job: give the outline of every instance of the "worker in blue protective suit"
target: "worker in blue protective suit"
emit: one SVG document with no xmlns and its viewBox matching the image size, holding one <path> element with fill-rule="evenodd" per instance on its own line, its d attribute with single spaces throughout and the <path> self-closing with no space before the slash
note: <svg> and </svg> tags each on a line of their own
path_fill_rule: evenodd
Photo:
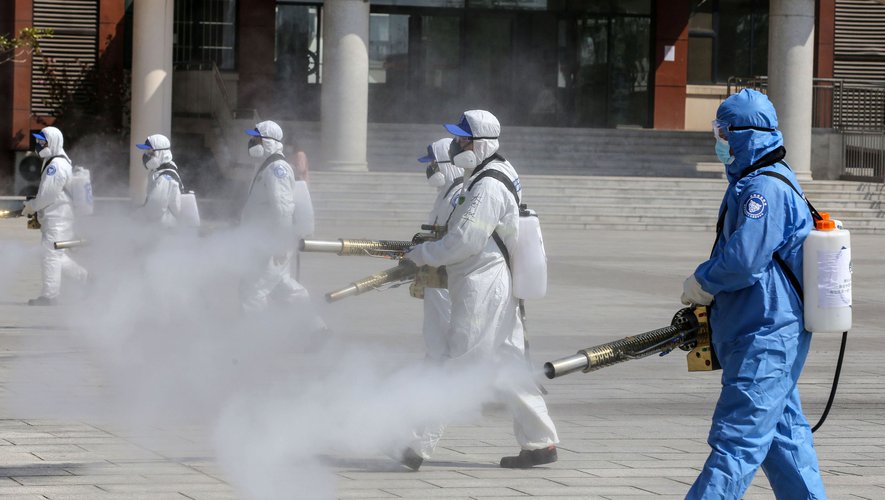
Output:
<svg viewBox="0 0 885 500">
<path fill-rule="evenodd" d="M 762 466 L 777 498 L 826 499 L 810 428 L 801 407 L 797 383 L 809 349 L 811 334 L 804 329 L 801 289 L 804 240 L 813 227 L 812 216 L 803 198 L 797 178 L 783 160 L 786 154 L 773 105 L 765 95 L 749 89 L 729 97 L 719 106 L 714 127 L 717 154 L 725 165 L 729 184 L 721 205 L 717 236 L 710 258 L 685 280 L 682 303 L 709 305 L 713 346 L 722 367 L 722 388 L 708 438 L 712 450 L 701 473 L 686 496 L 690 499 L 740 499 L 751 483 L 758 468 Z"/>
</svg>

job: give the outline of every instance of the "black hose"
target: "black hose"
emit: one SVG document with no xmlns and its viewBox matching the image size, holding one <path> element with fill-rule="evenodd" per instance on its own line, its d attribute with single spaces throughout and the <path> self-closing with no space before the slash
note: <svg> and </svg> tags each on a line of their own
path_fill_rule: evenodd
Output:
<svg viewBox="0 0 885 500">
<path fill-rule="evenodd" d="M 812 429 L 812 434 L 819 429 L 825 421 L 831 408 L 836 393 L 844 356 L 847 339 L 847 330 L 843 334 L 833 382 L 828 401 L 819 421 Z"/>
</svg>

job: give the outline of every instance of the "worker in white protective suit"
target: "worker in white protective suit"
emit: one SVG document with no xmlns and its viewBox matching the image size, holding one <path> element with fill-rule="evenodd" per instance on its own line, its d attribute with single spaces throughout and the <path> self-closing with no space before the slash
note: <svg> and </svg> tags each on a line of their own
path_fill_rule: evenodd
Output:
<svg viewBox="0 0 885 500">
<path fill-rule="evenodd" d="M 448 152 L 452 139 L 447 138 L 436 141 L 427 147 L 428 154 L 417 160 L 422 163 L 429 163 L 426 172 L 428 184 L 437 189 L 437 195 L 428 219 L 428 224 L 446 226 L 458 202 L 463 184 L 463 169 L 456 167 L 449 158 Z M 447 288 L 426 288 L 424 290 L 424 312 L 423 331 L 426 347 L 427 357 L 434 361 L 443 361 L 448 350 L 446 335 L 448 330 L 451 306 Z"/>
<path fill-rule="evenodd" d="M 270 293 L 284 303 L 293 304 L 310 300 L 306 289 L 293 278 L 291 269 L 297 236 L 294 230 L 294 219 L 296 202 L 293 184 L 296 179 L 292 168 L 283 155 L 283 133 L 279 125 L 272 121 L 263 121 L 245 132 L 250 135 L 249 156 L 261 162 L 253 178 L 242 215 L 242 224 L 256 232 L 253 236 L 260 239 L 254 268 L 241 285 L 241 304 L 244 311 L 253 312 L 267 309 Z"/>
<path fill-rule="evenodd" d="M 54 305 L 60 295 L 62 275 L 85 281 L 88 275 L 87 271 L 70 257 L 69 250 L 55 250 L 54 242 L 74 239 L 74 215 L 70 186 L 73 173 L 72 162 L 65 152 L 63 135 L 61 131 L 54 127 L 46 127 L 40 133 L 32 134 L 36 139 L 36 152 L 43 160 L 41 179 L 37 195 L 34 199 L 26 201 L 22 212 L 26 217 L 36 213 L 41 226 L 43 254 L 42 265 L 42 289 L 39 297 L 29 300 L 28 305 Z"/>
<path fill-rule="evenodd" d="M 458 204 L 463 184 L 463 170 L 452 163 L 448 153 L 452 138 L 443 138 L 427 146 L 427 154 L 417 160 L 422 163 L 428 163 L 426 174 L 428 184 L 437 189 L 437 195 L 428 219 L 428 224 L 446 226 L 450 217 Z M 425 287 L 423 294 L 424 317 L 422 330 L 425 341 L 427 360 L 432 363 L 443 363 L 448 357 L 448 340 L 451 306 L 448 289 Z M 403 464 L 415 470 L 419 468 L 424 459 L 429 459 L 444 431 L 444 424 L 429 423 L 421 429 L 415 430 L 412 442 L 403 452 L 401 459 Z"/>
<path fill-rule="evenodd" d="M 507 468 L 526 468 L 556 461 L 558 436 L 542 395 L 525 361 L 524 332 L 518 313 L 518 300 L 512 293 L 512 282 L 509 270 L 509 249 L 515 247 L 518 230 L 521 190 L 517 173 L 508 161 L 498 154 L 500 125 L 495 116 L 483 109 L 464 112 L 458 125 L 445 125 L 455 137 L 449 154 L 455 166 L 464 169 L 464 190 L 448 223 L 448 232 L 441 240 L 419 244 L 405 255 L 417 265 L 446 266 L 451 307 L 451 319 L 447 334 L 447 363 L 462 367 L 473 365 L 494 365 L 498 373 L 508 373 L 507 377 L 495 381 L 495 386 L 513 416 L 515 437 L 521 448 L 519 455 L 501 458 L 500 466 Z"/>
<path fill-rule="evenodd" d="M 164 227 L 177 227 L 181 211 L 181 190 L 182 184 L 177 166 L 174 162 L 171 150 L 171 144 L 168 138 L 160 134 L 155 134 L 148 137 L 144 143 L 135 145 L 139 149 L 145 151 L 142 158 L 143 163 L 149 174 L 146 199 L 139 211 L 140 215 L 150 222 L 159 224 Z"/>
</svg>

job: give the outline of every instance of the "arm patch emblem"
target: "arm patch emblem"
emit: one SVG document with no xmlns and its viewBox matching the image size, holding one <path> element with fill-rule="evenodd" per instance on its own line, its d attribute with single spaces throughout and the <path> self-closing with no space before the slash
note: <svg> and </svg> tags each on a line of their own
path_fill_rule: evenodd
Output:
<svg viewBox="0 0 885 500">
<path fill-rule="evenodd" d="M 745 217 L 753 219 L 759 219 L 765 216 L 768 210 L 767 201 L 763 195 L 758 193 L 752 193 L 743 206 L 743 213 Z"/>
</svg>

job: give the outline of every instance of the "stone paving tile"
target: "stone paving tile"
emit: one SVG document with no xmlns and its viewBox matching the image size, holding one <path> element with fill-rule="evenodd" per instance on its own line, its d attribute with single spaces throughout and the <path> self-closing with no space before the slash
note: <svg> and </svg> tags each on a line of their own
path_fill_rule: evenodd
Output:
<svg viewBox="0 0 885 500">
<path fill-rule="evenodd" d="M 541 495 L 554 497 L 560 495 L 594 495 L 598 496 L 617 495 L 621 494 L 626 495 L 639 495 L 643 494 L 648 495 L 649 493 L 640 489 L 628 486 L 609 485 L 601 485 L 596 487 L 586 486 L 577 486 L 573 487 L 565 486 L 560 486 L 539 488 L 527 487 L 518 489 L 528 495 L 535 496 L 541 496 Z"/>
<path fill-rule="evenodd" d="M 377 489 L 364 489 L 345 490 L 339 490 L 336 494 L 336 498 L 343 499 L 355 499 L 378 498 L 402 498 L 391 493 Z"/>
<path fill-rule="evenodd" d="M 401 497 L 430 498 L 446 498 L 465 497 L 469 498 L 504 497 L 524 497 L 529 496 L 527 493 L 513 489 L 498 487 L 484 487 L 480 488 L 443 488 L 401 489 L 386 489 L 382 490 Z"/>
<path fill-rule="evenodd" d="M 412 474 L 404 475 L 400 478 L 372 479 L 363 479 L 356 481 L 338 481 L 335 486 L 340 490 L 346 490 L 363 488 L 376 489 L 389 489 L 394 488 L 398 489 L 425 488 L 434 483 L 410 477 Z"/>
<path fill-rule="evenodd" d="M 119 485 L 115 484 L 106 485 L 102 485 L 101 489 L 108 492 L 129 494 L 134 493 L 138 494 L 155 492 L 162 493 L 185 492 L 191 491 L 196 492 L 227 492 L 232 491 L 232 487 L 224 483 L 196 484 L 186 483 L 180 484 L 155 482 L 150 484 L 144 484 L 140 483 L 136 484 Z"/>
<path fill-rule="evenodd" d="M 700 465 L 696 469 L 678 468 L 667 468 L 645 469 L 630 468 L 612 469 L 581 469 L 584 473 L 598 477 L 669 477 L 696 477 L 700 472 Z"/>
<path fill-rule="evenodd" d="M 603 485 L 608 486 L 625 486 L 635 488 L 642 490 L 647 494 L 666 495 L 684 495 L 687 490 L 686 484 L 682 482 L 674 481 L 664 477 L 644 478 L 625 478 L 621 477 L 613 478 L 596 478 L 583 477 L 579 478 L 557 478 L 551 480 L 562 486 L 586 486 L 590 487 Z"/>
<path fill-rule="evenodd" d="M 19 485 L 15 486 L 6 486 L 0 487 L 0 494 L 5 495 L 28 495 L 37 494 L 49 496 L 67 494 L 98 495 L 104 491 L 94 485 L 54 485 L 24 486 Z"/>
<path fill-rule="evenodd" d="M 484 470 L 461 470 L 464 475 L 475 478 L 484 479 L 510 478 L 519 477 L 555 478 L 566 477 L 590 477 L 588 473 L 576 469 L 540 468 L 536 468 L 521 470 L 511 470 L 498 467 Z"/>
<path fill-rule="evenodd" d="M 506 487 L 518 489 L 522 489 L 522 487 L 536 487 L 541 488 L 562 485 L 555 480 L 544 477 L 531 478 L 519 477 L 512 477 L 510 478 L 498 478 L 494 479 L 488 478 L 476 478 L 427 480 L 426 483 L 435 486 L 448 489 L 451 488 L 474 488 L 497 487 Z"/>
<path fill-rule="evenodd" d="M 51 500 L 90 500 L 94 499 L 121 500 L 188 500 L 188 497 L 176 492 L 174 493 L 156 493 L 146 494 L 142 493 L 130 494 L 124 494 L 112 492 L 105 492 L 103 491 L 96 494 L 88 494 L 88 495 L 72 493 L 73 494 L 62 493 L 50 495 L 41 498 L 48 498 Z"/>
<path fill-rule="evenodd" d="M 134 475 L 113 475 L 93 476 L 89 475 L 85 476 L 66 475 L 64 476 L 13 476 L 11 479 L 24 486 L 61 485 L 70 484 L 93 485 L 119 484 L 149 483 L 148 479 L 142 476 Z"/>
</svg>

